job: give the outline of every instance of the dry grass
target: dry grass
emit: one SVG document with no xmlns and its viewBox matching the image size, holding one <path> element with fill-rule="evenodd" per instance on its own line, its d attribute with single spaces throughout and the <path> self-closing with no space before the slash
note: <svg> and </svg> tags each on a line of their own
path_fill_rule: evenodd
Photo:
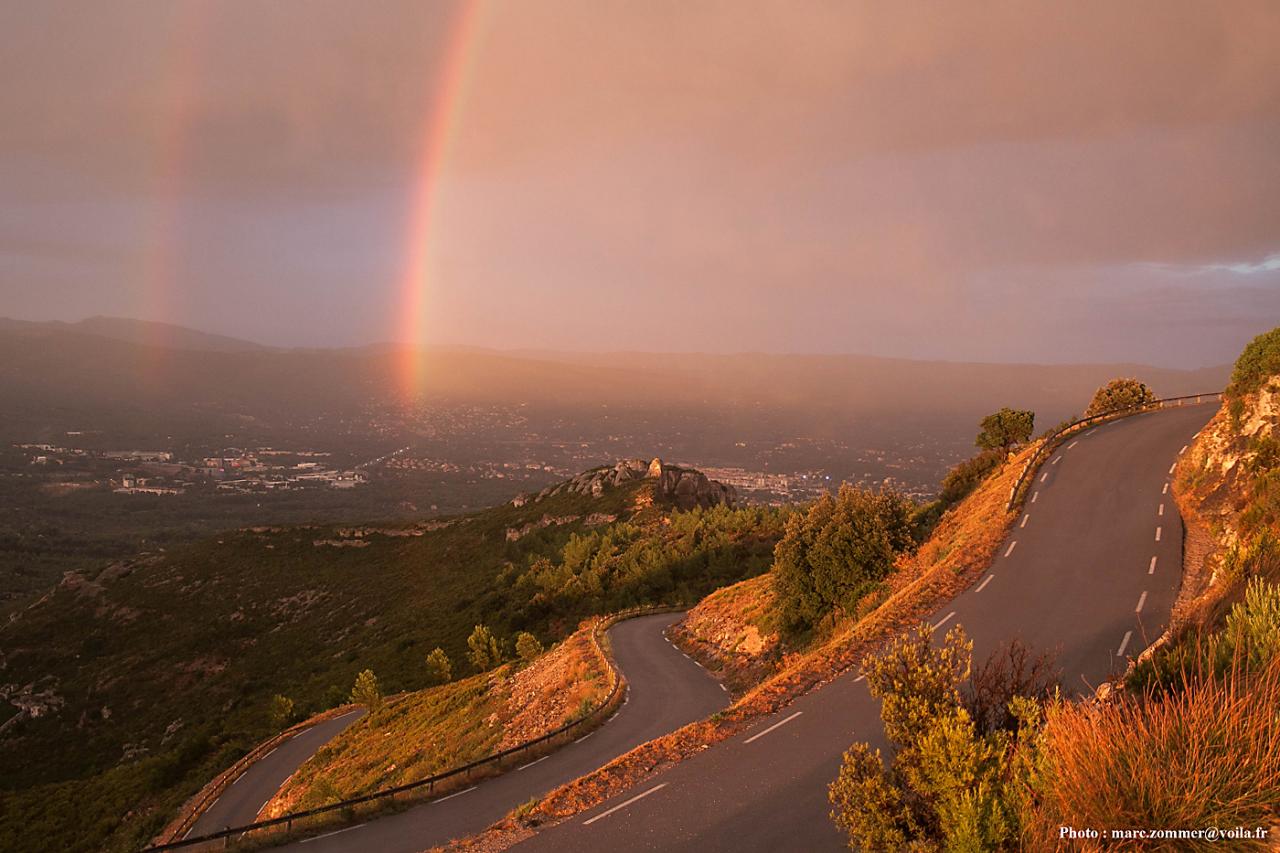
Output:
<svg viewBox="0 0 1280 853">
<path fill-rule="evenodd" d="M 599 769 L 549 793 L 537 807 L 525 811 L 520 820 L 506 819 L 481 835 L 456 844 L 450 849 L 471 851 L 504 849 L 529 833 L 527 827 L 557 821 L 594 806 L 656 772 L 736 734 L 761 717 L 771 714 L 804 694 L 838 676 L 887 639 L 907 629 L 945 601 L 964 589 L 989 565 L 1014 516 L 1005 506 L 1011 486 L 1036 445 L 1031 445 L 941 519 L 929 541 L 903 562 L 892 578 L 889 598 L 865 618 L 838 627 L 829 640 L 811 651 L 785 658 L 782 670 L 746 694 L 728 710 L 640 746 Z"/>
<path fill-rule="evenodd" d="M 1059 845 L 1058 826 L 1105 828 L 1176 829 L 1274 827 L 1280 820 L 1280 663 L 1279 659 L 1251 679 L 1238 671 L 1222 679 L 1189 676 L 1180 690 L 1155 696 L 1124 695 L 1104 705 L 1063 705 L 1049 715 L 1044 736 L 1044 774 L 1039 808 L 1026 816 L 1034 842 L 1047 848 Z M 1221 843 L 1182 839 L 1165 843 L 1143 842 L 1143 849 L 1221 849 Z M 1231 840 L 1232 849 L 1248 849 L 1246 842 Z"/>
</svg>

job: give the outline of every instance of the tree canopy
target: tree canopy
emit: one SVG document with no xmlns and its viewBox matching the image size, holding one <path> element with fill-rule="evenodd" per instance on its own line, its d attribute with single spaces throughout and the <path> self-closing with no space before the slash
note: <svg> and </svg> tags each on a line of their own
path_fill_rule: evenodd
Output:
<svg viewBox="0 0 1280 853">
<path fill-rule="evenodd" d="M 998 450 L 1006 454 L 1016 445 L 1029 440 L 1033 434 L 1035 413 L 1027 410 L 1017 410 L 1006 407 L 986 417 L 980 423 L 980 431 L 975 442 L 977 447 L 987 450 Z"/>
</svg>

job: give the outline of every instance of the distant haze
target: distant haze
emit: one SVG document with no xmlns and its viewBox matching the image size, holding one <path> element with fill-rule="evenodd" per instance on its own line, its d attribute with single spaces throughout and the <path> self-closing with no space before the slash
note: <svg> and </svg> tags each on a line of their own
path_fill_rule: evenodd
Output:
<svg viewBox="0 0 1280 853">
<path fill-rule="evenodd" d="M 1133 362 L 1190 368 L 1231 361 L 1249 337 L 1280 323 L 1280 7 L 1276 2 L 1039 2 L 945 3 L 709 2 L 322 0 L 0 3 L 0 316 L 72 322 L 97 313 L 177 323 L 279 346 L 344 346 L 386 341 L 568 351 L 855 353 L 898 358 L 1044 363 Z"/>
</svg>

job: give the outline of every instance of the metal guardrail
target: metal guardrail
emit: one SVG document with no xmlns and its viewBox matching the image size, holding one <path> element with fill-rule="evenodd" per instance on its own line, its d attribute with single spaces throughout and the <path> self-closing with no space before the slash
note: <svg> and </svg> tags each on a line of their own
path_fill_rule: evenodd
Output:
<svg viewBox="0 0 1280 853">
<path fill-rule="evenodd" d="M 1011 512 L 1024 496 L 1024 488 L 1043 462 L 1067 437 L 1097 424 L 1165 408 L 1199 404 L 1211 399 L 1221 401 L 1223 391 L 1158 399 L 1143 405 L 1113 411 L 1080 419 L 1059 428 L 1044 438 L 1036 453 L 1029 459 L 1011 490 L 1006 509 Z"/>
<path fill-rule="evenodd" d="M 318 807 L 240 826 L 226 828 L 199 836 L 171 841 L 143 848 L 142 853 L 153 853 L 195 846 L 221 840 L 228 846 L 234 838 L 256 831 L 281 826 L 288 832 L 295 821 L 349 809 L 354 806 L 380 800 L 393 800 L 397 795 L 425 789 L 428 795 L 441 783 L 460 778 L 468 779 L 473 772 L 489 766 L 499 766 L 504 759 L 547 744 L 557 737 L 595 722 L 610 709 L 626 687 L 626 680 L 618 668 L 610 647 L 603 640 L 603 632 L 619 622 L 640 616 L 685 610 L 685 606 L 656 606 L 629 609 L 604 617 L 593 628 L 593 638 L 614 676 L 610 692 L 598 705 L 580 717 L 536 738 L 435 775 L 368 794 Z"/>
</svg>

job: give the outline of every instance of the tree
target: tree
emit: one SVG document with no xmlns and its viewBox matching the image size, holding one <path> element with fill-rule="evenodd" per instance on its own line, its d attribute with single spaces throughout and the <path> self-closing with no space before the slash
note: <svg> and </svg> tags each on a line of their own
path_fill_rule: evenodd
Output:
<svg viewBox="0 0 1280 853">
<path fill-rule="evenodd" d="M 1156 397 L 1148 386 L 1135 378 L 1119 378 L 1111 381 L 1097 390 L 1085 414 L 1086 417 L 1090 417 L 1139 408 L 1154 401 Z"/>
<path fill-rule="evenodd" d="M 431 684 L 435 685 L 449 682 L 452 676 L 451 663 L 446 653 L 441 648 L 437 647 L 426 657 L 426 664 L 428 679 Z"/>
<path fill-rule="evenodd" d="M 349 697 L 351 703 L 365 706 L 370 716 L 380 711 L 382 703 L 382 694 L 378 680 L 371 670 L 366 669 L 359 673 L 355 681 Z"/>
<path fill-rule="evenodd" d="M 295 707 L 293 700 L 281 694 L 276 694 L 271 698 L 269 706 L 269 717 L 273 726 L 280 729 L 284 728 L 294 719 Z"/>
<path fill-rule="evenodd" d="M 980 432 L 975 442 L 977 447 L 987 450 L 1001 450 L 1006 456 L 1012 447 L 1031 438 L 1034 427 L 1034 411 L 1016 410 L 1006 407 L 982 420 L 980 424 Z"/>
<path fill-rule="evenodd" d="M 532 634 L 527 632 L 521 632 L 517 634 L 515 645 L 516 652 L 522 662 L 526 664 L 530 663 L 544 652 L 543 644 Z"/>
<path fill-rule="evenodd" d="M 502 656 L 498 642 L 488 627 L 482 624 L 478 624 L 474 628 L 467 642 L 469 650 L 468 659 L 477 672 L 482 672 L 492 668 L 500 663 Z"/>
<path fill-rule="evenodd" d="M 898 554 L 914 546 L 912 504 L 892 491 L 873 492 L 843 484 L 835 497 L 824 495 L 804 514 L 790 518 L 783 538 L 775 550 L 774 579 L 781 621 L 786 630 L 796 632 L 809 629 L 837 607 L 850 612 L 892 569 Z"/>
</svg>

